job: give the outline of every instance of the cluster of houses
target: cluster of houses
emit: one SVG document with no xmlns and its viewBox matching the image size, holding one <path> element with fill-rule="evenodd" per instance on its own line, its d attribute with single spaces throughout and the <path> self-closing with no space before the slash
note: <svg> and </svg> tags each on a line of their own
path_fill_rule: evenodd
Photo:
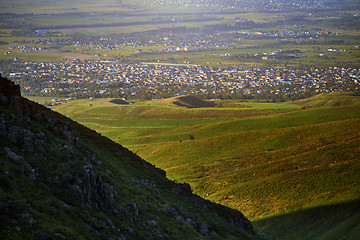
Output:
<svg viewBox="0 0 360 240">
<path fill-rule="evenodd" d="M 7 51 L 3 54 L 7 55 L 12 53 L 12 51 L 10 50 L 19 49 L 20 51 L 21 52 L 38 51 L 46 51 L 49 49 L 45 47 L 40 47 L 25 45 L 19 45 L 17 46 L 11 46 L 9 47 L 9 51 Z"/>
<path fill-rule="evenodd" d="M 277 0 L 270 1 L 254 0 L 248 0 L 246 1 L 242 0 L 228 1 L 206 0 L 155 0 L 151 3 L 156 4 L 165 5 L 177 7 L 192 7 L 196 6 L 201 7 L 216 7 L 217 9 L 228 10 L 240 8 L 243 9 L 269 10 L 270 9 L 299 9 L 315 8 L 322 7 L 325 3 L 321 1 L 312 1 L 308 0 L 302 1 Z"/>
<path fill-rule="evenodd" d="M 23 85 L 23 92 L 33 95 L 56 96 L 61 95 L 65 97 L 145 97 L 151 98 L 190 94 L 201 95 L 209 97 L 237 97 L 241 95 L 279 94 L 290 95 L 299 95 L 311 90 L 317 93 L 326 92 L 351 91 L 359 92 L 360 78 L 360 69 L 333 67 L 321 69 L 311 68 L 306 70 L 263 68 L 265 69 L 227 69 L 187 64 L 138 63 L 134 64 L 123 64 L 117 61 L 86 61 L 74 60 L 65 62 L 47 63 L 27 62 L 18 64 L 18 72 L 10 73 L 10 78 L 19 80 L 26 79 L 30 80 L 29 84 Z"/>
<path fill-rule="evenodd" d="M 42 38 L 29 40 L 10 47 L 4 54 L 12 54 L 11 50 L 18 49 L 22 52 L 35 51 L 46 51 L 52 49 L 60 49 L 65 46 L 82 47 L 87 47 L 91 49 L 95 49 L 104 51 L 123 50 L 127 47 L 134 47 L 138 48 L 152 46 L 163 46 L 160 51 L 166 52 L 181 51 L 200 51 L 212 48 L 225 48 L 237 46 L 242 46 L 244 40 L 249 39 L 310 39 L 325 38 L 333 34 L 330 32 L 291 31 L 275 32 L 248 31 L 218 32 L 214 33 L 194 31 L 189 31 L 185 28 L 174 33 L 174 29 L 170 31 L 161 30 L 152 32 L 151 34 L 142 32 L 129 34 L 119 34 L 112 36 L 88 36 L 83 38 L 76 36 L 69 36 L 69 38 Z M 141 49 L 136 52 L 142 53 Z"/>
</svg>

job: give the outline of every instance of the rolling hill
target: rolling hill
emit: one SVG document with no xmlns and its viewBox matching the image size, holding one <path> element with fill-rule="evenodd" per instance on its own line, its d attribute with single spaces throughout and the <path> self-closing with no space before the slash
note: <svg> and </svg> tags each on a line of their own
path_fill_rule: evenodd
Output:
<svg viewBox="0 0 360 240">
<path fill-rule="evenodd" d="M 259 230 L 274 236 L 278 234 L 266 230 L 267 221 L 260 219 L 285 214 L 289 219 L 296 213 L 308 209 L 318 209 L 321 214 L 323 206 L 336 206 L 343 203 L 357 201 L 360 197 L 359 181 L 360 155 L 359 149 L 360 141 L 360 112 L 359 97 L 341 94 L 326 94 L 287 104 L 276 104 L 228 101 L 217 102 L 223 107 L 191 109 L 171 106 L 157 102 L 140 102 L 122 108 L 101 104 L 97 105 L 95 99 L 91 108 L 85 100 L 73 102 L 56 107 L 57 111 L 62 112 L 124 145 L 158 167 L 165 170 L 170 178 L 180 182 L 190 183 L 196 194 L 212 201 L 240 210 L 251 220 L 256 221 Z M 311 225 L 312 218 L 306 215 L 303 219 L 309 231 L 313 231 L 322 236 L 332 228 L 315 228 L 323 224 Z M 344 228 L 348 234 L 357 233 L 358 226 L 344 224 Z M 335 223 L 340 223 L 347 219 L 346 215 L 340 214 Z M 286 220 L 285 225 L 290 228 L 292 223 L 285 217 L 276 219 Z M 353 212 L 358 217 L 358 208 Z M 290 235 L 283 235 L 285 240 Z M 323 217 L 319 221 L 325 221 Z"/>
<path fill-rule="evenodd" d="M 21 97 L 19 87 L 1 76 L 0 81 L 0 210 L 0 239 L 158 239 L 259 239 L 249 221 L 239 212 L 203 199 L 193 194 L 189 185 L 176 183 L 167 179 L 164 171 L 155 167 L 124 147 L 77 123 L 40 105 Z"/>
</svg>

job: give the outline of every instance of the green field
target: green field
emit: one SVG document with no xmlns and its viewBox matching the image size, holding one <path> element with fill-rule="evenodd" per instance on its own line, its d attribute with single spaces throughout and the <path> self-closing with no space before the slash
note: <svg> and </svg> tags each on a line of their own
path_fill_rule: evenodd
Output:
<svg viewBox="0 0 360 240">
<path fill-rule="evenodd" d="M 298 211 L 357 200 L 360 198 L 360 175 L 358 171 L 360 167 L 360 154 L 358 146 L 360 145 L 360 98 L 344 94 L 326 94 L 291 103 L 275 104 L 248 102 L 226 101 L 217 102 L 217 108 L 187 108 L 175 106 L 172 99 L 147 102 L 138 102 L 127 105 L 118 105 L 110 103 L 108 99 L 78 100 L 57 106 L 53 109 L 66 115 L 120 143 L 158 167 L 166 170 L 168 177 L 177 181 L 190 183 L 195 193 L 205 198 L 239 210 L 256 223 L 261 231 L 273 235 L 267 226 L 273 221 L 278 221 L 285 225 L 290 224 L 282 221 L 268 217 L 285 214 L 290 218 Z M 303 221 L 310 221 L 308 217 Z"/>
<path fill-rule="evenodd" d="M 294 44 L 290 44 L 285 46 L 278 45 L 266 46 L 266 42 L 262 40 L 257 40 L 251 41 L 252 48 L 246 48 L 248 40 L 243 42 L 244 46 L 239 45 L 235 48 L 227 48 L 211 49 L 199 52 L 195 51 L 189 52 L 160 52 L 164 46 L 151 46 L 127 47 L 117 50 L 92 49 L 88 47 L 75 47 L 67 46 L 60 49 L 50 49 L 46 51 L 35 51 L 21 52 L 17 49 L 9 50 L 9 47 L 19 45 L 17 42 L 25 40 L 35 40 L 39 37 L 13 37 L 3 36 L 0 40 L 8 43 L 0 45 L 0 59 L 9 60 L 16 57 L 22 61 L 55 62 L 61 61 L 67 59 L 96 60 L 100 58 L 105 59 L 115 59 L 121 57 L 130 57 L 131 61 L 140 62 L 152 62 L 159 61 L 165 63 L 175 63 L 180 64 L 190 60 L 193 64 L 212 66 L 222 66 L 247 68 L 258 67 L 266 67 L 271 66 L 275 68 L 280 68 L 289 67 L 294 68 L 307 66 L 320 68 L 332 66 L 351 67 L 355 68 L 359 67 L 360 48 L 356 48 L 354 42 L 347 45 L 335 45 L 336 48 L 345 49 L 347 52 L 341 52 L 335 55 L 327 56 L 320 56 L 320 54 L 327 53 L 327 49 L 335 46 L 331 45 L 313 46 L 306 43 L 298 45 Z M 245 57 L 249 55 L 253 56 L 276 51 L 294 51 L 301 50 L 304 57 L 300 58 L 282 59 L 263 59 L 256 57 Z M 100 35 L 103 30 L 103 34 L 109 34 L 112 30 L 107 31 L 106 28 L 89 30 Z M 145 25 L 131 27 L 133 29 L 146 29 Z M 127 32 L 126 27 L 119 27 L 119 31 Z M 222 56 L 228 53 L 234 54 L 232 56 Z M 10 50 L 11 54 L 4 54 Z M 140 48 L 142 53 L 137 53 Z M 148 30 L 152 30 L 150 24 Z"/>
</svg>

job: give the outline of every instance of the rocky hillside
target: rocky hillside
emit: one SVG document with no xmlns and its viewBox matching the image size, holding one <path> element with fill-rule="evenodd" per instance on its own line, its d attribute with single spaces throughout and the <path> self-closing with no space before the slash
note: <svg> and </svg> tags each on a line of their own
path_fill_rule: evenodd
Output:
<svg viewBox="0 0 360 240">
<path fill-rule="evenodd" d="M 192 194 L 189 185 L 174 183 L 166 178 L 165 172 L 156 168 L 128 150 L 93 131 L 69 119 L 42 106 L 21 97 L 19 87 L 1 76 L 0 84 L 0 239 L 163 239 L 259 239 L 251 224 L 240 212 L 212 203 Z"/>
</svg>

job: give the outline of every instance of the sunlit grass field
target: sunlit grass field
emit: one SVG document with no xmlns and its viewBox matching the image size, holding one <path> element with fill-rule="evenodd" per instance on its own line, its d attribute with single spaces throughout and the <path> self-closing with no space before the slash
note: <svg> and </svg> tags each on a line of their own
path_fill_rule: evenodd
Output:
<svg viewBox="0 0 360 240">
<path fill-rule="evenodd" d="M 169 178 L 177 181 L 190 183 L 195 193 L 205 198 L 239 210 L 252 220 L 256 220 L 278 214 L 288 214 L 305 209 L 356 200 L 360 198 L 360 150 L 360 112 L 359 97 L 342 94 L 327 94 L 291 103 L 266 103 L 223 101 L 217 103 L 218 107 L 189 109 L 172 105 L 173 98 L 161 101 L 136 102 L 128 105 L 118 105 L 110 103 L 110 99 L 79 100 L 56 106 L 55 110 L 72 118 L 123 145 L 146 160 L 165 170 Z M 232 108 L 225 108 L 228 103 Z M 233 106 L 239 104 L 239 109 Z"/>
</svg>

